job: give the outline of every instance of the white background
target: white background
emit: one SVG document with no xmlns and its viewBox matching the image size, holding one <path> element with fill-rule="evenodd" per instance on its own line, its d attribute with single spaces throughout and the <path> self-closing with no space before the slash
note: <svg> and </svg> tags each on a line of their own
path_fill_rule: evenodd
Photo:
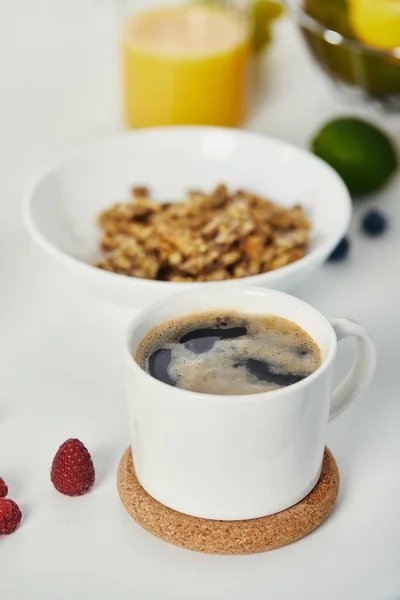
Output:
<svg viewBox="0 0 400 600">
<path fill-rule="evenodd" d="M 120 130 L 117 57 L 117 21 L 109 0 L 0 0 L 0 471 L 25 516 L 21 527 L 14 535 L 0 538 L 0 598 L 6 600 L 117 599 L 172 600 L 223 599 L 280 600 L 395 600 L 400 598 L 400 388 L 399 379 L 400 297 L 399 274 L 400 248 L 400 180 L 396 181 L 379 196 L 379 205 L 390 215 L 391 231 L 380 240 L 365 240 L 359 232 L 359 214 L 377 198 L 359 207 L 354 220 L 352 254 L 345 264 L 326 266 L 295 292 L 329 316 L 353 316 L 371 330 L 379 350 L 379 368 L 373 385 L 363 399 L 331 425 L 328 443 L 338 462 L 342 478 L 340 500 L 331 518 L 311 536 L 287 548 L 265 554 L 243 557 L 204 556 L 170 546 L 144 532 L 126 516 L 118 498 L 115 481 L 118 462 L 129 441 L 123 394 L 121 336 L 129 314 L 88 294 L 29 242 L 20 219 L 20 201 L 24 188 L 39 167 L 81 143 Z M 277 30 L 276 41 L 268 60 L 269 77 L 267 98 L 250 127 L 305 146 L 320 123 L 336 114 L 356 111 L 337 96 L 309 60 L 293 27 L 283 20 Z M 98 472 L 95 489 L 84 498 L 70 499 L 57 494 L 49 481 L 49 467 L 57 447 L 68 437 L 80 437 L 91 451 Z M 400 117 L 385 117 L 374 114 L 400 140 Z M 349 361 L 349 352 L 343 352 L 342 363 Z"/>
</svg>

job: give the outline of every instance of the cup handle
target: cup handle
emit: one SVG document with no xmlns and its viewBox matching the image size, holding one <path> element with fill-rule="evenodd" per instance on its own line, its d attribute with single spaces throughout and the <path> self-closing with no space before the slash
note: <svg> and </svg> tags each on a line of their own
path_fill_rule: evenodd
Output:
<svg viewBox="0 0 400 600">
<path fill-rule="evenodd" d="M 376 351 L 370 335 L 363 327 L 356 322 L 348 319 L 341 318 L 339 319 L 333 319 L 331 322 L 337 337 L 338 341 L 347 337 L 355 337 L 357 342 L 357 353 L 353 364 L 349 372 L 345 378 L 335 389 L 332 397 L 329 420 L 334 419 L 352 403 L 369 385 L 373 377 L 376 366 Z"/>
</svg>

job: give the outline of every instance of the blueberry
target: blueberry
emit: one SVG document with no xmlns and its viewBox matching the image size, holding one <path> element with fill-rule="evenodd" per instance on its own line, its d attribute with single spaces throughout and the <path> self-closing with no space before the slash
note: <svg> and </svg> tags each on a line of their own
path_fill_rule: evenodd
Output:
<svg viewBox="0 0 400 600">
<path fill-rule="evenodd" d="M 345 236 L 339 243 L 328 258 L 329 261 L 334 262 L 340 261 L 345 259 L 348 253 L 350 248 L 350 243 L 349 241 Z"/>
<path fill-rule="evenodd" d="M 388 226 L 388 222 L 386 216 L 377 210 L 370 210 L 363 218 L 362 223 L 362 227 L 365 233 L 370 236 L 376 236 L 380 235 L 385 232 Z"/>
</svg>

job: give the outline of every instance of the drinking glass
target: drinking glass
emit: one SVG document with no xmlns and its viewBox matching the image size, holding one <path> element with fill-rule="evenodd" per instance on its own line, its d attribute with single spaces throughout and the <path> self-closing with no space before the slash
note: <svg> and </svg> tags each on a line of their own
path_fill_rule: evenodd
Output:
<svg viewBox="0 0 400 600">
<path fill-rule="evenodd" d="M 251 99 L 252 75 L 252 49 L 250 19 L 246 0 L 178 0 L 177 4 L 172 0 L 125 0 L 123 4 L 121 37 L 124 111 L 127 124 L 136 128 L 167 125 L 208 125 L 234 127 L 242 125 L 247 116 Z"/>
</svg>

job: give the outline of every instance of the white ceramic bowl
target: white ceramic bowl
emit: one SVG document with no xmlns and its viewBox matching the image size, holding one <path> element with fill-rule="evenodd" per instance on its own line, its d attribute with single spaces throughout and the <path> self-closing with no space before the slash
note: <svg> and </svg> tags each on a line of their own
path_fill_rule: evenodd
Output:
<svg viewBox="0 0 400 600">
<path fill-rule="evenodd" d="M 129 307 L 138 308 L 171 292 L 197 285 L 216 286 L 260 285 L 281 290 L 292 288 L 324 262 L 346 231 L 351 215 L 351 202 L 345 184 L 329 166 L 308 152 L 278 140 L 245 131 L 203 127 L 172 127 L 137 131 L 102 141 L 78 151 L 40 176 L 28 190 L 24 203 L 24 218 L 33 239 L 59 262 L 60 268 L 66 268 L 97 294 Z M 97 213 L 116 202 L 127 199 L 132 185 L 148 185 L 159 200 L 181 199 L 188 188 L 198 188 L 208 191 L 222 181 L 232 188 L 248 189 L 286 206 L 300 203 L 307 208 L 313 225 L 312 240 L 308 254 L 299 261 L 274 271 L 237 280 L 205 283 L 180 283 L 151 281 L 110 273 L 91 266 L 91 261 L 98 257 L 98 244 L 100 235 L 95 222 Z"/>
</svg>

